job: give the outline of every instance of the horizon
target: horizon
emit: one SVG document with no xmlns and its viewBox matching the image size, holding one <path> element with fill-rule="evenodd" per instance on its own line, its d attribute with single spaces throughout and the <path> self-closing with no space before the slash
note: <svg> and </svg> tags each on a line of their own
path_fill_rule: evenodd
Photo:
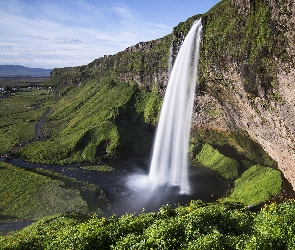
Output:
<svg viewBox="0 0 295 250">
<path fill-rule="evenodd" d="M 160 2 L 156 1 L 142 2 L 130 0 L 119 1 L 115 0 L 111 1 L 79 0 L 74 2 L 67 0 L 60 1 L 54 0 L 33 0 L 28 3 L 20 0 L 0 1 L 0 31 L 2 35 L 0 45 L 0 65 L 19 65 L 31 68 L 41 68 L 48 69 L 79 66 L 87 64 L 105 55 L 112 55 L 140 42 L 155 40 L 171 33 L 173 28 L 193 15 L 206 13 L 220 0 L 209 0 L 205 2 L 200 0 L 186 0 L 172 3 L 166 0 Z"/>
</svg>

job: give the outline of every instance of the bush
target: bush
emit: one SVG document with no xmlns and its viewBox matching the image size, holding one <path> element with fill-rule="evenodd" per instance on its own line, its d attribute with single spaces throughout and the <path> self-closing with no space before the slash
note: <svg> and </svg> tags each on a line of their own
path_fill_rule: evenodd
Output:
<svg viewBox="0 0 295 250">
<path fill-rule="evenodd" d="M 294 249 L 295 217 L 295 200 L 290 200 L 279 204 L 274 203 L 267 205 L 259 212 L 251 212 L 242 205 L 237 203 L 203 203 L 199 201 L 194 201 L 188 206 L 180 206 L 174 210 L 170 205 L 163 206 L 157 213 L 143 213 L 138 215 L 128 214 L 120 217 L 112 216 L 108 218 L 99 218 L 95 215 L 91 216 L 83 216 L 79 214 L 73 214 L 59 215 L 44 219 L 16 233 L 0 238 L 1 249 L 73 249 L 78 250 L 87 249 L 202 249 L 274 249 Z"/>
</svg>

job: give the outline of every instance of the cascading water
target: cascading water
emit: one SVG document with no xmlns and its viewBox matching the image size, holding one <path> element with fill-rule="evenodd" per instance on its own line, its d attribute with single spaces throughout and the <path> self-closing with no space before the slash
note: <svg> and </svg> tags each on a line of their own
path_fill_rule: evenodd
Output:
<svg viewBox="0 0 295 250">
<path fill-rule="evenodd" d="M 155 138 L 149 175 L 149 181 L 153 188 L 163 185 L 174 186 L 180 187 L 180 194 L 190 194 L 190 188 L 188 174 L 188 154 L 189 138 L 195 91 L 197 79 L 197 73 L 199 49 L 202 31 L 201 19 L 194 23 L 186 37 L 180 49 L 171 72 L 168 83 Z"/>
</svg>

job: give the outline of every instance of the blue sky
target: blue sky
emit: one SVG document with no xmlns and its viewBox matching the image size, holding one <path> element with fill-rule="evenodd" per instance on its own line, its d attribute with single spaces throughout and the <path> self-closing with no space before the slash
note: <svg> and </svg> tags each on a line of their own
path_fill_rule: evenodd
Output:
<svg viewBox="0 0 295 250">
<path fill-rule="evenodd" d="M 142 41 L 148 41 L 162 37 L 170 33 L 177 24 L 196 14 L 205 13 L 220 0 L 180 0 L 176 1 L 168 0 L 45 0 L 0 0 L 0 64 L 15 64 L 30 67 L 36 67 L 49 68 L 75 66 L 86 64 L 104 55 L 111 55 L 123 50 L 128 47 Z"/>
</svg>

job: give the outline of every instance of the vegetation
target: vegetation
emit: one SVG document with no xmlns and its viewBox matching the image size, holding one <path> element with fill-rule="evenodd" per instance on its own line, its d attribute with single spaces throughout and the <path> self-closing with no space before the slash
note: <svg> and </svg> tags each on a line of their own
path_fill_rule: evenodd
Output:
<svg viewBox="0 0 295 250">
<path fill-rule="evenodd" d="M 277 162 L 270 157 L 264 150 L 261 145 L 254 141 L 249 135 L 246 131 L 239 131 L 229 132 L 225 131 L 213 130 L 206 129 L 206 130 L 199 129 L 192 131 L 192 140 L 199 143 L 204 144 L 206 143 L 212 145 L 216 148 L 223 149 L 231 154 L 233 158 L 245 160 L 249 161 L 253 163 L 259 163 L 259 164 L 271 167 L 277 167 Z"/>
<path fill-rule="evenodd" d="M 180 206 L 174 209 L 167 205 L 163 206 L 157 213 L 143 213 L 136 216 L 132 214 L 127 214 L 121 217 L 112 216 L 108 218 L 93 216 L 89 217 L 76 214 L 63 214 L 43 219 L 19 232 L 0 238 L 2 249 L 105 249 L 224 249 L 294 249 L 295 245 L 294 237 L 295 231 L 295 200 L 289 200 L 279 204 L 273 203 L 266 205 L 258 212 L 251 212 L 242 205 L 235 203 L 203 203 L 199 201 L 194 201 L 188 206 Z"/>
<path fill-rule="evenodd" d="M 222 201 L 239 202 L 248 205 L 256 205 L 269 200 L 273 197 L 278 196 L 282 189 L 282 179 L 281 172 L 275 169 L 269 167 L 258 165 L 254 165 L 250 162 L 245 160 L 238 160 L 227 157 L 222 154 L 210 145 L 205 143 L 196 155 L 195 158 L 201 166 L 208 168 L 217 173 L 225 179 L 229 179 L 229 183 L 234 180 L 234 186 L 230 193 Z"/>
<path fill-rule="evenodd" d="M 1 195 L 0 204 L 0 223 L 4 222 L 24 220 L 33 220 L 40 219 L 45 216 L 51 215 L 68 211 L 78 211 L 86 213 L 90 212 L 101 213 L 108 208 L 108 204 L 101 189 L 94 185 L 77 181 L 49 171 L 40 169 L 32 170 L 20 168 L 4 162 L 0 162 L 0 191 Z"/>
<path fill-rule="evenodd" d="M 208 144 L 204 144 L 201 150 L 197 156 L 196 155 L 196 159 L 200 162 L 200 164 L 218 173 L 223 177 L 227 179 L 237 177 L 239 173 L 238 172 L 239 163 L 234 159 L 232 159 L 223 155 L 219 153 L 219 151 Z"/>
<path fill-rule="evenodd" d="M 263 98 L 268 102 L 275 101 L 280 102 L 282 101 L 278 93 L 277 76 L 277 72 L 275 64 L 276 58 L 285 62 L 292 60 L 291 56 L 281 47 L 285 47 L 286 39 L 285 33 L 289 24 L 281 24 L 274 20 L 272 15 L 280 10 L 288 10 L 288 1 L 276 3 L 276 10 L 272 10 L 267 0 L 260 0 L 246 3 L 236 3 L 229 0 L 223 0 L 202 16 L 204 30 L 200 55 L 200 68 L 199 72 L 201 85 L 201 89 L 210 93 L 221 102 L 228 102 L 228 90 L 232 87 L 231 80 L 226 78 L 223 73 L 228 71 L 230 65 L 233 66 L 233 62 L 239 62 L 235 66 L 242 75 L 245 91 L 258 98 L 259 94 L 259 88 L 263 89 L 264 94 Z M 215 84 L 206 86 L 208 80 Z M 290 12 L 286 11 L 281 15 L 290 15 Z"/>
<path fill-rule="evenodd" d="M 254 165 L 243 173 L 242 176 L 235 181 L 233 192 L 229 196 L 224 199 L 224 201 L 229 201 L 240 202 L 246 205 L 256 205 L 269 200 L 274 196 L 278 195 L 281 191 L 282 187 L 282 181 L 281 172 L 277 170 L 271 168 L 258 165 Z"/>
<path fill-rule="evenodd" d="M 35 137 L 35 123 L 40 120 L 42 116 L 46 109 L 45 102 L 47 103 L 55 99 L 55 94 L 51 92 L 44 88 L 39 89 L 37 88 L 25 87 L 27 88 L 22 88 L 17 92 L 12 93 L 6 98 L 0 98 L 0 142 L 0 153 L 8 151 L 12 149 L 18 143 L 32 139 Z"/>
<path fill-rule="evenodd" d="M 149 124 L 154 125 L 158 115 L 160 108 L 161 99 L 156 91 L 139 90 L 136 84 L 118 83 L 109 78 L 102 83 L 91 81 L 80 87 L 70 89 L 65 96 L 57 104 L 53 106 L 51 114 L 48 117 L 49 122 L 46 128 L 48 140 L 41 142 L 32 143 L 23 148 L 20 155 L 24 158 L 30 161 L 57 163 L 86 162 L 95 162 L 105 158 L 115 158 L 124 154 L 124 156 L 145 154 L 149 151 L 152 139 L 152 135 L 149 131 Z"/>
<path fill-rule="evenodd" d="M 102 190 L 97 186 L 81 182 L 41 169 L 28 170 L 0 162 L 0 222 L 39 219 L 44 216 L 63 213 L 45 218 L 20 231 L 0 238 L 0 244 L 3 249 L 291 249 L 295 248 L 293 236 L 295 232 L 294 216 L 295 204 L 293 200 L 266 205 L 260 212 L 251 212 L 244 206 L 260 204 L 279 194 L 282 188 L 281 173 L 274 169 L 277 164 L 246 132 L 237 130 L 230 132 L 205 129 L 192 132 L 191 157 L 204 167 L 208 167 L 224 178 L 233 188 L 228 196 L 215 203 L 210 204 L 194 201 L 188 206 L 180 206 L 173 210 L 168 204 L 155 213 L 127 214 L 121 217 L 112 216 L 108 218 L 101 217 L 109 207 Z M 106 159 L 144 155 L 150 152 L 153 134 L 159 115 L 164 85 L 160 86 L 151 79 L 153 72 L 166 72 L 170 44 L 173 39 L 173 46 L 178 47 L 194 21 L 201 16 L 197 15 L 175 27 L 172 34 L 147 44 L 148 49 L 142 50 L 139 45 L 118 54 L 98 59 L 86 66 L 54 70 L 50 79 L 46 82 L 47 86 L 54 86 L 58 91 L 58 95 L 50 95 L 43 90 L 33 89 L 29 92 L 20 92 L 13 96 L 0 100 L 0 152 L 11 150 L 18 143 L 32 139 L 35 135 L 35 124 L 50 105 L 51 111 L 43 128 L 46 140 L 31 142 L 15 155 L 33 162 L 65 164 L 76 162 L 89 162 L 96 163 Z M 263 106 L 267 108 L 270 101 L 283 102 L 282 98 L 277 92 L 275 58 L 288 60 L 288 55 L 280 48 L 284 35 L 271 18 L 271 10 L 265 0 L 253 1 L 257 3 L 240 16 L 239 7 L 234 1 L 223 0 L 202 17 L 204 28 L 200 61 L 201 94 L 207 92 L 222 104 L 226 102 L 234 106 L 234 101 L 230 100 L 227 90 L 231 90 L 231 79 L 226 79 L 223 73 L 232 62 L 236 62 L 242 75 L 244 87 L 250 102 L 253 106 L 261 88 L 266 96 Z M 90 164 L 83 169 L 97 171 L 113 171 L 109 166 Z M 221 116 L 224 111 L 211 109 L 207 113 L 215 118 Z M 70 210 L 78 210 L 84 214 L 91 213 L 99 214 L 91 216 L 68 212 Z M 144 86 L 136 82 L 146 78 L 151 80 Z M 126 83 L 121 79 L 130 79 Z"/>
</svg>

